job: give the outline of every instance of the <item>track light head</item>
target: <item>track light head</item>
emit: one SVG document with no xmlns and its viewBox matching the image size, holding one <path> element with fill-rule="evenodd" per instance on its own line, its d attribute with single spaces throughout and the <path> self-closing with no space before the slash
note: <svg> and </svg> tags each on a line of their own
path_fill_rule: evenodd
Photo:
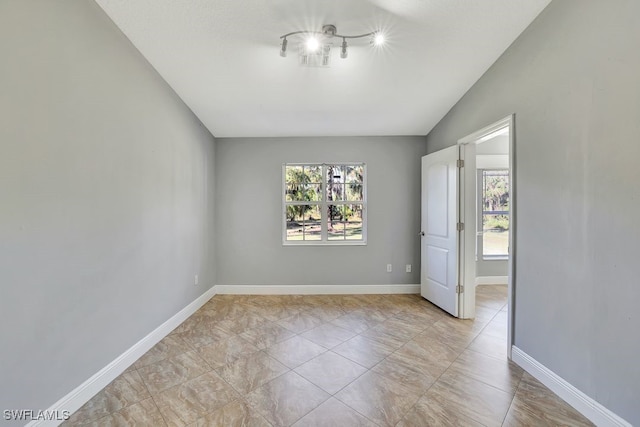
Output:
<svg viewBox="0 0 640 427">
<path fill-rule="evenodd" d="M 373 36 L 373 44 L 376 46 L 380 46 L 384 44 L 385 43 L 385 39 L 384 34 L 378 31 L 379 32 L 375 32 Z"/>
<path fill-rule="evenodd" d="M 320 47 L 320 42 L 319 42 L 317 37 L 313 36 L 312 36 L 308 38 L 306 42 L 306 46 L 309 52 L 317 52 Z"/>
<path fill-rule="evenodd" d="M 347 43 L 345 38 L 343 38 L 343 41 L 341 46 L 341 50 L 340 57 L 343 59 L 347 58 L 348 55 L 347 46 L 348 48 Z"/>
</svg>

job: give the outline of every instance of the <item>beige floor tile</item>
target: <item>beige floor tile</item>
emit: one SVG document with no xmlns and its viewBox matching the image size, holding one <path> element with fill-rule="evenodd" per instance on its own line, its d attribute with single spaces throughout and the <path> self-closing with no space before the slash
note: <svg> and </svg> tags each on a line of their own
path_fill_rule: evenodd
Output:
<svg viewBox="0 0 640 427">
<path fill-rule="evenodd" d="M 472 343 L 468 347 L 468 349 L 494 357 L 502 359 L 507 359 L 507 342 L 505 338 L 501 338 L 482 333 L 476 337 Z"/>
<path fill-rule="evenodd" d="M 235 335 L 228 339 L 210 344 L 197 349 L 198 354 L 213 368 L 215 369 L 230 363 L 242 357 L 259 351 L 259 349 L 244 339 L 239 336 Z"/>
<path fill-rule="evenodd" d="M 202 308 L 192 315 L 170 333 L 173 334 L 182 333 L 199 327 L 202 328 L 213 326 L 218 322 L 226 317 L 223 315 L 213 311 L 209 310 L 205 310 Z"/>
<path fill-rule="evenodd" d="M 329 323 L 326 323 L 320 326 L 303 333 L 301 336 L 311 341 L 328 349 L 332 348 L 353 337 L 357 334 Z"/>
<path fill-rule="evenodd" d="M 463 402 L 454 403 L 432 398 L 431 394 L 427 392 L 397 425 L 397 427 L 423 427 L 427 426 L 432 427 L 484 427 L 484 425 L 474 420 L 467 417 L 460 412 L 457 405 L 464 404 Z"/>
<path fill-rule="evenodd" d="M 169 426 L 183 426 L 191 424 L 210 413 L 237 399 L 238 395 L 233 389 L 214 372 L 210 372 L 168 389 L 153 397 L 164 419 Z"/>
<path fill-rule="evenodd" d="M 399 351 L 392 354 L 376 365 L 372 370 L 381 375 L 396 381 L 411 389 L 415 393 L 419 395 L 424 394 L 427 390 L 444 371 L 446 367 L 414 357 L 408 357 L 403 351 Z"/>
<path fill-rule="evenodd" d="M 281 326 L 297 334 L 314 328 L 319 326 L 324 323 L 321 319 L 305 312 L 301 312 L 290 317 L 279 320 L 277 323 Z"/>
<path fill-rule="evenodd" d="M 204 360 L 194 351 L 190 351 L 141 368 L 137 371 L 142 378 L 149 391 L 152 395 L 156 394 L 171 387 L 199 376 L 211 370 Z"/>
<path fill-rule="evenodd" d="M 507 327 L 506 323 L 503 323 L 499 321 L 491 320 L 485 327 L 481 332 L 481 334 L 488 335 L 498 338 L 502 340 L 506 343 L 507 341 Z"/>
<path fill-rule="evenodd" d="M 334 307 L 337 305 L 332 302 L 335 295 L 305 295 L 303 298 L 305 302 L 309 305 L 313 307 L 325 306 Z"/>
<path fill-rule="evenodd" d="M 588 421 L 532 377 L 506 359 L 506 286 L 482 286 L 477 288 L 476 320 L 462 320 L 453 318 L 418 295 L 327 295 L 215 296 L 73 415 L 64 425 L 122 426 L 127 425 L 211 426 L 266 427 L 270 425 L 323 426 L 372 426 L 377 425 L 420 426 L 457 425 L 461 426 L 496 425 L 589 426 Z"/>
<path fill-rule="evenodd" d="M 361 336 L 357 336 L 333 348 L 332 351 L 355 362 L 368 368 L 372 367 L 378 363 L 394 351 L 395 349 L 383 343 Z"/>
<path fill-rule="evenodd" d="M 420 335 L 405 344 L 398 352 L 408 358 L 417 358 L 428 362 L 433 366 L 439 368 L 447 368 L 459 355 L 463 350 L 462 348 L 453 346 L 445 340 L 438 340 L 426 335 Z"/>
<path fill-rule="evenodd" d="M 425 395 L 430 399 L 434 399 L 441 406 L 451 405 L 458 410 L 459 414 L 488 426 L 500 426 L 511 404 L 512 395 L 480 381 L 447 371 L 438 380 L 428 391 Z"/>
<path fill-rule="evenodd" d="M 506 325 L 508 321 L 507 312 L 505 311 L 499 311 L 492 320 L 494 322 L 498 322 L 503 324 Z"/>
<path fill-rule="evenodd" d="M 221 329 L 235 334 L 239 334 L 247 330 L 256 328 L 269 322 L 267 319 L 254 313 L 250 312 L 232 319 L 226 319 L 219 322 L 217 326 Z"/>
<path fill-rule="evenodd" d="M 323 347 L 318 345 L 300 336 L 295 336 L 291 338 L 274 345 L 265 350 L 266 353 L 291 369 L 295 368 L 321 354 L 328 350 Z"/>
<path fill-rule="evenodd" d="M 197 420 L 194 427 L 271 427 L 271 424 L 267 421 L 243 400 L 236 400 Z"/>
<path fill-rule="evenodd" d="M 382 322 L 393 316 L 393 314 L 383 312 L 374 308 L 370 306 L 365 306 L 358 309 L 351 311 L 350 314 L 354 314 L 366 320 L 373 322 Z"/>
<path fill-rule="evenodd" d="M 500 310 L 487 308 L 486 307 L 476 306 L 475 313 L 475 320 L 485 323 L 495 318 L 495 317 L 499 312 L 500 314 Z"/>
<path fill-rule="evenodd" d="M 328 394 L 296 373 L 291 371 L 265 384 L 248 394 L 246 398 L 249 404 L 274 426 L 289 426 L 318 406 L 330 397 Z"/>
<path fill-rule="evenodd" d="M 330 398 L 308 414 L 296 422 L 293 426 L 296 427 L 377 427 L 374 423 L 336 399 Z"/>
<path fill-rule="evenodd" d="M 490 295 L 476 294 L 476 306 L 488 307 L 487 308 L 500 310 L 507 302 L 501 298 L 497 298 L 494 296 Z"/>
<path fill-rule="evenodd" d="M 500 359 L 470 350 L 465 350 L 448 369 L 448 372 L 455 374 L 463 375 L 483 382 L 513 395 L 515 393 L 524 371 L 514 363 L 506 359 Z"/>
<path fill-rule="evenodd" d="M 139 359 L 134 363 L 135 369 L 137 369 L 186 352 L 193 349 L 178 336 L 174 335 L 168 335 L 153 347 Z"/>
<path fill-rule="evenodd" d="M 267 320 L 275 322 L 282 319 L 292 316 L 301 312 L 301 309 L 297 307 L 292 307 L 280 304 L 275 304 L 273 305 L 252 305 L 252 312 L 267 319 Z"/>
<path fill-rule="evenodd" d="M 437 322 L 433 325 L 414 338 L 416 340 L 424 339 L 428 341 L 438 341 L 446 344 L 450 347 L 455 348 L 461 351 L 469 345 L 475 338 L 479 332 L 474 330 L 458 331 L 446 325 Z"/>
<path fill-rule="evenodd" d="M 84 422 L 101 418 L 146 399 L 150 397 L 149 393 L 142 379 L 137 371 L 124 373 L 118 377 L 98 393 L 77 411 L 72 416 L 66 425 L 80 425 Z"/>
<path fill-rule="evenodd" d="M 332 352 L 327 352 L 309 361 L 295 369 L 296 372 L 322 389 L 332 395 L 366 372 L 366 368 L 352 361 Z"/>
<path fill-rule="evenodd" d="M 244 331 L 240 336 L 261 350 L 292 337 L 296 334 L 276 323 L 269 322 L 269 323 L 264 324 L 257 328 Z"/>
<path fill-rule="evenodd" d="M 307 295 L 282 295 L 282 304 L 294 308 L 298 308 L 301 312 L 309 310 L 317 306 L 317 302 L 312 299 Z"/>
<path fill-rule="evenodd" d="M 440 317 L 448 315 L 442 310 L 425 299 L 418 295 L 417 298 L 412 300 L 408 300 L 402 307 L 404 312 L 413 313 L 429 313 Z"/>
<path fill-rule="evenodd" d="M 336 306 L 324 305 L 325 304 L 312 308 L 306 312 L 318 318 L 324 322 L 328 322 L 337 318 L 345 314 L 345 311 Z"/>
<path fill-rule="evenodd" d="M 505 420 L 504 426 L 519 426 L 524 425 L 547 426 L 593 426 L 592 423 L 529 374 L 524 372 L 524 374 Z"/>
<path fill-rule="evenodd" d="M 375 320 L 372 318 L 364 316 L 361 312 L 350 312 L 346 314 L 335 319 L 329 322 L 335 325 L 358 334 L 363 332 L 372 327 L 376 326 L 380 321 Z"/>
<path fill-rule="evenodd" d="M 486 325 L 489 321 L 481 321 L 478 319 L 473 320 L 467 319 L 460 319 L 449 316 L 443 316 L 440 320 L 433 325 L 432 328 L 447 337 L 464 336 L 470 336 L 477 335 Z"/>
<path fill-rule="evenodd" d="M 212 324 L 207 324 L 207 326 L 200 325 L 196 327 L 177 334 L 176 335 L 189 345 L 194 348 L 205 346 L 215 342 L 222 341 L 231 337 L 234 334 L 217 327 Z"/>
<path fill-rule="evenodd" d="M 264 307 L 283 306 L 286 300 L 285 295 L 253 295 L 245 301 L 243 303 L 253 307 L 259 306 Z"/>
<path fill-rule="evenodd" d="M 437 322 L 441 318 L 441 314 L 427 311 L 402 311 L 394 316 L 394 318 L 404 321 L 408 324 L 421 329 L 419 330 L 423 330 Z"/>
<path fill-rule="evenodd" d="M 236 390 L 241 393 L 245 394 L 289 370 L 288 368 L 262 351 L 261 351 L 239 359 L 216 370 L 216 372 Z"/>
<path fill-rule="evenodd" d="M 123 373 L 127 373 L 135 371 L 136 369 L 135 362 L 129 366 Z"/>
<path fill-rule="evenodd" d="M 361 335 L 366 337 L 383 343 L 397 349 L 403 345 L 408 341 L 420 333 L 422 330 L 408 325 L 403 321 L 396 319 L 389 319 L 365 331 Z"/>
<path fill-rule="evenodd" d="M 129 406 L 96 421 L 94 425 L 102 427 L 116 427 L 139 426 L 167 426 L 161 414 L 152 398 L 150 398 Z"/>
<path fill-rule="evenodd" d="M 346 311 L 351 311 L 359 309 L 367 305 L 366 301 L 358 295 L 335 295 L 333 301 L 335 305 L 341 308 Z"/>
<path fill-rule="evenodd" d="M 414 393 L 408 388 L 397 382 L 370 371 L 357 379 L 335 395 L 337 399 L 381 426 L 394 426 L 415 403 L 420 396 Z"/>
<path fill-rule="evenodd" d="M 207 317 L 217 322 L 230 319 L 235 319 L 253 311 L 253 308 L 247 304 L 230 302 L 218 301 L 216 300 L 212 305 L 206 304 L 201 309 Z M 216 296 L 214 300 L 218 297 Z"/>
</svg>

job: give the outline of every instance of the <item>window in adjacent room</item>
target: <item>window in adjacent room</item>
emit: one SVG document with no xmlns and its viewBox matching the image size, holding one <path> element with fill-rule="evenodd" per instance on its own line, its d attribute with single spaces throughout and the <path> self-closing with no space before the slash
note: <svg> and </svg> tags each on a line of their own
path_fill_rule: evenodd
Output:
<svg viewBox="0 0 640 427">
<path fill-rule="evenodd" d="M 366 243 L 366 165 L 362 163 L 344 163 L 322 164 L 283 164 L 283 244 L 316 244 L 361 245 Z"/>
<path fill-rule="evenodd" d="M 481 179 L 481 206 L 480 206 L 482 238 L 482 256 L 484 260 L 495 259 L 503 259 L 508 257 L 509 231 L 509 171 L 504 169 L 483 169 L 480 171 Z"/>
</svg>

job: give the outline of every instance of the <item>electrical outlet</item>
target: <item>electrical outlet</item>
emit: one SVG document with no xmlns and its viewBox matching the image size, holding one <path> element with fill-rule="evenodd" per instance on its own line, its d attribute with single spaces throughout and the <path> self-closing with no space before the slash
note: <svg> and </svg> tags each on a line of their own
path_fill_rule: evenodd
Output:
<svg viewBox="0 0 640 427">
<path fill-rule="evenodd" d="M 387 264 L 387 272 L 392 272 L 392 264 Z"/>
<path fill-rule="evenodd" d="M 411 273 L 412 271 L 412 265 L 410 264 L 406 264 L 406 273 Z"/>
<path fill-rule="evenodd" d="M 195 275 L 194 280 L 194 285 L 198 285 L 199 283 L 199 279 L 198 275 Z"/>
</svg>

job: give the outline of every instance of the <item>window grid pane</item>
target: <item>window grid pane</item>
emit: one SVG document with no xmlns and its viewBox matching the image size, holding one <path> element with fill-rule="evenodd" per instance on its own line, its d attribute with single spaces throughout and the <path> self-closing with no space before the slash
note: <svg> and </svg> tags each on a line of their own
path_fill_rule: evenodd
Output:
<svg viewBox="0 0 640 427">
<path fill-rule="evenodd" d="M 508 256 L 509 228 L 509 170 L 483 170 L 482 175 L 482 237 L 483 257 Z"/>
<path fill-rule="evenodd" d="M 365 220 L 364 216 L 365 206 L 365 168 L 364 164 L 296 164 L 284 166 L 284 181 L 285 235 L 284 240 L 288 242 L 321 241 L 364 241 Z"/>
</svg>

